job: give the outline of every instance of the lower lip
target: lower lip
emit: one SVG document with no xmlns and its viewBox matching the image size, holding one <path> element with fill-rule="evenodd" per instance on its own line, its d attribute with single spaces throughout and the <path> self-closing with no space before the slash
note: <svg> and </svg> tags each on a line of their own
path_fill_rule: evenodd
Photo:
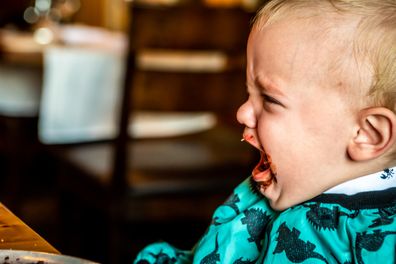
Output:
<svg viewBox="0 0 396 264">
<path fill-rule="evenodd" d="M 270 169 L 267 170 L 258 174 L 253 173 L 253 175 L 252 176 L 254 181 L 261 185 L 266 187 L 270 185 L 272 182 L 274 178 L 273 174 L 271 173 Z"/>
<path fill-rule="evenodd" d="M 261 182 L 268 181 L 268 179 L 272 178 L 271 172 L 269 168 L 263 171 L 258 168 L 261 165 L 258 165 L 253 171 L 252 175 L 254 180 L 257 182 Z"/>
</svg>

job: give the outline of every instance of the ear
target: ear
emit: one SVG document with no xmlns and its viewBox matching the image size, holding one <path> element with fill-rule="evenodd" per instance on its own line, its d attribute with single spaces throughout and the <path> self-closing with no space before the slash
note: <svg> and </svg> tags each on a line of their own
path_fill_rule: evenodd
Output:
<svg viewBox="0 0 396 264">
<path fill-rule="evenodd" d="M 362 161 L 376 158 L 387 152 L 394 145 L 396 138 L 396 115 L 389 109 L 382 107 L 372 107 L 360 111 L 358 119 L 358 124 L 353 138 L 348 146 L 348 153 L 351 159 L 357 161 Z"/>
</svg>

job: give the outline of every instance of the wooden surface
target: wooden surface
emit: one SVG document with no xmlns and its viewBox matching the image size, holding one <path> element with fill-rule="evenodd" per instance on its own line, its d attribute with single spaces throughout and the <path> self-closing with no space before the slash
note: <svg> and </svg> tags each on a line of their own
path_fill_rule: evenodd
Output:
<svg viewBox="0 0 396 264">
<path fill-rule="evenodd" d="M 51 253 L 59 254 L 59 251 L 52 246 L 39 235 L 29 227 L 2 204 L 0 202 L 0 249 L 11 249 L 18 250 L 35 251 Z"/>
<path fill-rule="evenodd" d="M 42 67 L 43 59 L 43 50 L 45 46 L 38 44 L 34 39 L 32 33 L 28 32 L 15 31 L 11 30 L 0 29 L 0 57 L 1 61 L 6 63 L 11 64 L 30 66 Z"/>
</svg>

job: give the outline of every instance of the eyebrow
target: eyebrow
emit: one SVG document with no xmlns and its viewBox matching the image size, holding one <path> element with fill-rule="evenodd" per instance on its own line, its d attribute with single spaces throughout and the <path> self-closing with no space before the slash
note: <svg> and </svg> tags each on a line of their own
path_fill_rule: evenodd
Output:
<svg viewBox="0 0 396 264">
<path fill-rule="evenodd" d="M 259 89 L 272 94 L 277 95 L 284 97 L 285 95 L 278 87 L 280 86 L 273 84 L 275 83 L 267 79 L 265 80 L 262 79 L 264 78 L 256 77 L 254 81 L 255 86 Z"/>
</svg>

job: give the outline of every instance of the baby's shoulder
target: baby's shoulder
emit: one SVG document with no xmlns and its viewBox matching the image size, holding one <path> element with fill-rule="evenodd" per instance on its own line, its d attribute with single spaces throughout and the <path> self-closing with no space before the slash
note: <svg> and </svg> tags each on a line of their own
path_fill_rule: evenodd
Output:
<svg viewBox="0 0 396 264">
<path fill-rule="evenodd" d="M 270 262 L 270 259 L 281 257 L 282 252 L 289 262 L 304 261 L 310 259 L 319 259 L 325 262 L 330 263 L 337 260 L 337 263 L 347 263 L 352 260 L 357 259 L 359 263 L 375 263 L 378 256 L 382 254 L 388 256 L 391 263 L 396 260 L 395 252 L 396 242 L 396 204 L 385 207 L 351 209 L 336 203 L 307 202 L 288 209 L 283 212 L 273 221 L 269 236 L 267 255 L 265 259 Z"/>
</svg>

